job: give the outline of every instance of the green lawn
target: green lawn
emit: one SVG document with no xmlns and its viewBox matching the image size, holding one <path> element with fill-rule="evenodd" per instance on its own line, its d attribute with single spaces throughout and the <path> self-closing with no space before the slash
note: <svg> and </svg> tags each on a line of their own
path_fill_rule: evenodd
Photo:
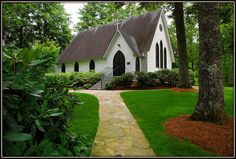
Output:
<svg viewBox="0 0 236 159">
<path fill-rule="evenodd" d="M 122 92 L 121 95 L 134 117 L 137 121 L 140 127 L 143 131 L 150 144 L 157 156 L 211 156 L 216 154 L 204 151 L 197 146 L 192 144 L 188 141 L 182 141 L 173 137 L 169 136 L 165 133 L 163 124 L 170 118 L 185 114 L 190 114 L 193 112 L 197 99 L 198 93 L 176 92 L 169 90 L 139 90 L 141 91 L 136 91 Z M 233 88 L 226 87 L 225 90 L 225 95 L 226 111 L 229 116 L 233 116 Z"/>
<path fill-rule="evenodd" d="M 89 147 L 89 154 L 90 154 L 93 142 L 97 131 L 99 120 L 99 116 L 98 112 L 99 104 L 97 98 L 91 95 L 87 94 L 80 93 L 76 93 L 77 96 L 80 101 L 85 102 L 81 105 L 79 105 L 74 108 L 74 112 L 72 117 L 71 120 L 68 121 L 68 131 L 70 132 L 74 132 L 78 135 L 79 135 L 84 137 L 80 139 L 85 141 L 83 142 L 86 142 L 87 147 Z"/>
</svg>

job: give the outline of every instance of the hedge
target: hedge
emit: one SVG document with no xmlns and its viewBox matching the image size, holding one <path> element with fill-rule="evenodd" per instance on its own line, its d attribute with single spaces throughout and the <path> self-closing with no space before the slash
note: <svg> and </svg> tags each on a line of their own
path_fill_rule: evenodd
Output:
<svg viewBox="0 0 236 159">
<path fill-rule="evenodd" d="M 58 79 L 59 77 L 63 82 L 65 87 L 82 87 L 87 88 L 91 87 L 91 86 L 99 81 L 99 80 L 105 75 L 101 73 L 87 72 L 71 72 L 69 73 L 48 73 L 44 76 L 47 76 Z"/>
</svg>

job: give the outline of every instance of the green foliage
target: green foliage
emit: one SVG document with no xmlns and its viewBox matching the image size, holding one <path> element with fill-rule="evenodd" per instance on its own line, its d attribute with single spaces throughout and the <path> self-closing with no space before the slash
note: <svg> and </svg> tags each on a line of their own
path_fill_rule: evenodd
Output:
<svg viewBox="0 0 236 159">
<path fill-rule="evenodd" d="M 221 37 L 222 49 L 222 68 L 224 79 L 224 84 L 228 86 L 233 86 L 233 80 L 234 76 L 233 67 L 233 59 L 234 37 L 234 19 L 233 15 L 234 9 L 233 3 L 220 3 L 219 8 L 220 6 L 220 11 L 219 9 L 220 15 L 220 21 L 221 19 L 220 28 Z"/>
<path fill-rule="evenodd" d="M 177 84 L 178 78 L 178 74 L 174 69 L 173 71 L 168 69 L 162 69 L 164 70 L 160 70 L 154 73 L 158 74 L 157 75 L 159 80 L 160 80 L 160 84 L 163 85 L 176 86 Z"/>
<path fill-rule="evenodd" d="M 121 96 L 144 133 L 151 146 L 155 153 L 159 156 L 163 156 L 169 157 L 178 156 L 215 156 L 215 154 L 207 152 L 201 149 L 197 146 L 193 144 L 186 140 L 180 140 L 167 134 L 164 127 L 164 123 L 171 118 L 185 114 L 191 114 L 195 107 L 198 96 L 198 93 L 191 93 L 183 92 L 181 93 L 168 90 L 148 90 L 142 91 L 137 91 L 122 92 Z M 230 88 L 225 88 L 224 94 L 226 111 L 229 116 L 234 116 L 233 90 L 234 88 Z"/>
<path fill-rule="evenodd" d="M 53 72 L 56 59 L 58 55 L 59 49 L 55 42 L 51 41 L 47 41 L 43 44 L 39 43 L 34 43 L 31 47 L 27 48 L 17 48 L 13 49 L 12 47 L 6 47 L 3 49 L 5 53 L 4 58 L 5 59 L 7 59 L 11 57 L 11 62 L 14 66 L 11 68 L 6 68 L 8 65 L 4 68 L 9 69 L 12 70 L 10 71 L 22 73 L 23 72 L 27 70 L 25 69 L 30 69 L 29 72 L 34 73 L 38 73 L 34 75 L 36 76 L 40 76 L 46 72 Z M 39 64 L 42 63 L 41 68 L 37 67 L 29 67 Z"/>
<path fill-rule="evenodd" d="M 109 90 L 113 90 L 115 87 L 114 82 L 108 82 L 105 86 L 106 89 Z"/>
<path fill-rule="evenodd" d="M 88 89 L 92 87 L 92 84 L 88 83 L 86 84 L 85 85 L 84 83 L 83 88 Z"/>
<path fill-rule="evenodd" d="M 4 2 L 2 7 L 3 11 L 3 36 L 4 46 L 10 46 L 8 45 L 15 46 L 21 48 L 28 47 L 32 44 L 38 41 L 44 43 L 49 39 L 54 41 L 62 47 L 65 48 L 69 42 L 71 38 L 71 31 L 69 28 L 69 19 L 68 15 L 64 10 L 62 3 L 48 2 L 50 3 L 38 2 L 21 2 L 17 3 L 13 2 Z"/>
<path fill-rule="evenodd" d="M 46 54 L 42 51 L 42 53 L 38 52 L 48 48 L 35 47 L 40 49 L 35 49 L 34 46 L 32 50 L 28 49 L 6 50 L 4 51 L 3 64 L 3 126 L 3 155 L 28 156 L 52 156 L 63 155 L 68 156 L 79 155 L 80 151 L 74 149 L 75 146 L 83 148 L 76 144 L 81 141 L 76 141 L 75 144 L 71 144 L 70 138 L 65 137 L 66 128 L 67 121 L 71 115 L 74 106 L 82 103 L 72 94 L 68 94 L 68 89 L 65 89 L 60 79 L 55 79 L 48 77 L 44 77 L 45 72 L 50 66 L 51 55 Z"/>
<path fill-rule="evenodd" d="M 178 69 L 173 69 L 171 70 L 167 69 L 163 69 L 155 72 L 151 72 L 145 73 L 143 72 L 127 73 L 120 76 L 114 77 L 111 81 L 106 84 L 106 89 L 113 89 L 116 87 L 122 86 L 126 86 L 131 87 L 132 83 L 136 81 L 139 88 L 149 88 L 156 87 L 160 85 L 171 86 L 177 86 L 179 79 L 179 73 Z M 192 85 L 194 85 L 195 81 L 195 75 L 193 71 L 191 70 L 189 70 L 189 78 Z"/>
<path fill-rule="evenodd" d="M 143 88 L 148 87 L 153 87 L 158 86 L 159 82 L 157 74 L 150 72 L 146 73 L 142 72 L 137 72 L 136 75 L 137 80 L 139 87 L 142 87 L 140 88 L 145 87 Z"/>
<path fill-rule="evenodd" d="M 83 104 L 81 104 L 81 106 L 74 107 L 72 116 L 71 117 L 68 121 L 68 128 L 67 130 L 69 134 L 72 134 L 72 136 L 78 136 L 79 138 L 80 143 L 78 145 L 80 146 L 75 148 L 78 153 L 79 151 L 82 156 L 89 156 L 91 152 L 94 139 L 95 138 L 99 122 L 99 110 L 98 112 L 99 107 L 99 103 L 97 98 L 91 95 L 82 93 L 72 93 L 75 94 L 82 102 L 83 100 Z"/>
<path fill-rule="evenodd" d="M 134 78 L 134 74 L 132 73 L 128 73 L 124 74 L 120 76 L 114 77 L 111 81 L 112 85 L 117 86 L 128 86 L 132 84 Z"/>
<path fill-rule="evenodd" d="M 167 70 L 169 69 L 162 69 L 164 70 L 160 70 L 154 73 L 158 74 L 157 75 L 159 80 L 160 80 L 160 84 L 163 85 L 176 86 L 178 85 L 179 75 L 179 70 L 177 69 Z M 189 70 L 189 79 L 191 84 L 194 85 L 195 81 L 195 75 L 193 71 L 191 70 Z"/>
<path fill-rule="evenodd" d="M 85 3 L 84 8 L 80 9 L 80 13 L 81 17 L 79 18 L 80 20 L 77 24 L 76 29 L 80 32 L 85 31 L 83 30 L 88 29 L 102 25 L 107 24 L 113 21 L 113 23 L 116 19 L 120 20 L 128 17 L 137 15 L 141 13 L 141 11 L 137 3 L 125 3 L 121 5 L 120 5 L 115 2 L 107 2 L 109 3 L 101 2 L 90 2 L 86 4 Z"/>
<path fill-rule="evenodd" d="M 59 79 L 63 85 L 63 87 L 72 87 L 76 88 L 78 87 L 82 87 L 86 84 L 90 84 L 91 85 L 97 83 L 104 75 L 102 73 L 86 72 L 72 72 L 68 73 L 47 73 L 46 76 L 56 80 Z M 85 85 L 88 86 L 90 85 Z"/>
</svg>

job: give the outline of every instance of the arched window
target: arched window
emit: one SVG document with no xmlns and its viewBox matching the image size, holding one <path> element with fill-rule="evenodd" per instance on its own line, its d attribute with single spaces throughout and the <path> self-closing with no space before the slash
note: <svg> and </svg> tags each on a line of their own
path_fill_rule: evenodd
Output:
<svg viewBox="0 0 236 159">
<path fill-rule="evenodd" d="M 161 40 L 160 43 L 160 67 L 163 68 L 163 44 Z"/>
<path fill-rule="evenodd" d="M 164 68 L 167 68 L 167 56 L 166 47 L 164 47 Z"/>
<path fill-rule="evenodd" d="M 91 60 L 89 65 L 89 69 L 90 71 L 95 70 L 95 64 L 94 60 Z"/>
<path fill-rule="evenodd" d="M 74 66 L 74 72 L 79 72 L 79 65 L 77 61 Z"/>
<path fill-rule="evenodd" d="M 159 46 L 157 42 L 156 45 L 156 68 L 159 68 Z"/>
<path fill-rule="evenodd" d="M 61 72 L 65 73 L 66 72 L 65 68 L 66 70 L 65 65 L 63 62 L 61 69 Z"/>
<path fill-rule="evenodd" d="M 136 72 L 140 72 L 140 61 L 138 56 L 136 59 Z"/>
</svg>

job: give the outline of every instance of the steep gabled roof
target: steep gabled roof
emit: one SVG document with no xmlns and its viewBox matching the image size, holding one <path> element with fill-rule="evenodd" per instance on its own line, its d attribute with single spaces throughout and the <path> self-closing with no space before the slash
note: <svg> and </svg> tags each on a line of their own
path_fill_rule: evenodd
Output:
<svg viewBox="0 0 236 159">
<path fill-rule="evenodd" d="M 63 63 L 67 62 L 78 61 L 94 58 L 103 57 L 108 46 L 117 29 L 116 28 L 116 23 L 114 22 L 109 24 L 101 26 L 86 30 L 78 34 L 72 41 L 60 56 L 57 61 L 57 63 Z M 119 25 L 119 29 L 129 45 L 133 52 L 134 50 L 138 54 L 148 51 L 150 48 L 151 44 L 161 12 L 161 8 L 159 10 L 151 12 L 134 17 L 128 18 L 121 21 Z"/>
</svg>

